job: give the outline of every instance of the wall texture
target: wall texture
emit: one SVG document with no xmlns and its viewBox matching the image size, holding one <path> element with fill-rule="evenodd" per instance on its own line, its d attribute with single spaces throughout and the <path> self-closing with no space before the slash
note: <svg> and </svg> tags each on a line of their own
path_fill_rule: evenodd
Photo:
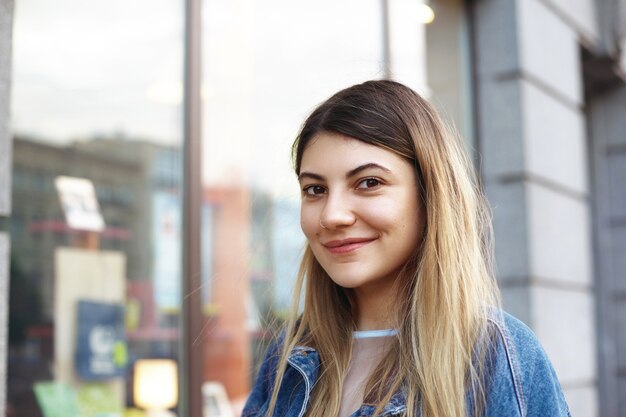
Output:
<svg viewBox="0 0 626 417">
<path fill-rule="evenodd" d="M 506 309 L 524 321 L 534 330 L 552 361 L 558 374 L 573 415 L 591 417 L 598 416 L 595 318 L 590 211 L 582 70 L 579 40 L 596 38 L 593 2 L 580 0 L 572 2 L 540 0 L 479 0 L 474 3 L 476 85 L 479 140 L 485 186 L 493 208 L 498 274 Z"/>
<path fill-rule="evenodd" d="M 594 194 L 594 206 L 596 261 L 596 286 L 598 305 L 599 360 L 600 378 L 600 415 L 610 417 L 626 417 L 626 185 L 626 118 L 626 86 L 622 85 L 592 97 L 589 101 L 588 110 L 592 175 Z"/>
</svg>

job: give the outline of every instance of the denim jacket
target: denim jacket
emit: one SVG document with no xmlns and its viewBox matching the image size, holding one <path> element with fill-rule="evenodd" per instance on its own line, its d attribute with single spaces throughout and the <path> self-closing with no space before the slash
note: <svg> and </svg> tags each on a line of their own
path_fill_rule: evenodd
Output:
<svg viewBox="0 0 626 417">
<path fill-rule="evenodd" d="M 519 320 L 505 313 L 488 320 L 495 328 L 496 338 L 495 353 L 489 367 L 489 380 L 484 417 L 571 417 L 555 373 L 545 353 L 531 330 Z M 304 346 L 296 346 L 289 355 L 287 367 L 280 388 L 273 417 L 303 417 L 306 411 L 313 385 L 317 377 L 319 365 L 319 354 L 312 348 Z M 269 404 L 280 353 L 279 344 L 274 344 L 269 350 L 261 367 L 256 382 L 243 410 L 242 417 L 264 416 Z M 384 417 L 403 414 L 406 409 L 404 392 L 400 391 L 393 395 L 389 403 L 384 406 L 381 416 Z M 375 405 L 363 404 L 359 410 L 355 410 L 351 417 L 371 417 L 376 409 Z M 468 410 L 473 406 L 468 403 Z"/>
</svg>

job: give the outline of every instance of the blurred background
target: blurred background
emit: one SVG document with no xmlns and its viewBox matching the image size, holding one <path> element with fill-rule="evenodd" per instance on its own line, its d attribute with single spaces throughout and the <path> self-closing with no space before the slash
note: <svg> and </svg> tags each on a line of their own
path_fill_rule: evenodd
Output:
<svg viewBox="0 0 626 417">
<path fill-rule="evenodd" d="M 369 79 L 390 78 L 403 82 L 431 100 L 463 138 L 481 176 L 493 210 L 498 274 L 506 309 L 533 327 L 555 367 L 574 417 L 626 417 L 626 51 L 626 1 L 622 0 L 185 0 L 84 1 L 0 0 L 0 414 L 8 417 L 103 416 L 238 416 L 265 348 L 288 308 L 304 239 L 299 226 L 299 189 L 290 164 L 290 146 L 303 120 L 315 106 L 337 90 Z"/>
</svg>

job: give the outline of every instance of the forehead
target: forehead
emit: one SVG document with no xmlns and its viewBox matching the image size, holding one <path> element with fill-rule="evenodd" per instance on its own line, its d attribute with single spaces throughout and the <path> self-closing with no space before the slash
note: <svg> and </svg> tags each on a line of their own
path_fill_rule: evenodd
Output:
<svg viewBox="0 0 626 417">
<path fill-rule="evenodd" d="M 375 163 L 383 165 L 390 169 L 398 166 L 410 164 L 397 154 L 387 149 L 361 141 L 352 137 L 336 133 L 323 132 L 317 134 L 310 140 L 302 154 L 301 167 L 300 172 L 312 171 L 334 167 L 350 169 L 355 167 L 364 163 Z"/>
</svg>

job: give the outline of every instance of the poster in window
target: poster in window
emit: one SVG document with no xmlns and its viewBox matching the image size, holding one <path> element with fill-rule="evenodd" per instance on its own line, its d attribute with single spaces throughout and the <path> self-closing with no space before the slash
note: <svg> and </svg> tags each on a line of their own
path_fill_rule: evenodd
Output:
<svg viewBox="0 0 626 417">
<path fill-rule="evenodd" d="M 127 354 L 124 327 L 124 308 L 121 304 L 86 301 L 78 301 L 77 319 L 78 323 L 77 333 L 76 370 L 80 378 L 87 380 L 102 380 L 125 376 L 127 360 Z"/>
</svg>

